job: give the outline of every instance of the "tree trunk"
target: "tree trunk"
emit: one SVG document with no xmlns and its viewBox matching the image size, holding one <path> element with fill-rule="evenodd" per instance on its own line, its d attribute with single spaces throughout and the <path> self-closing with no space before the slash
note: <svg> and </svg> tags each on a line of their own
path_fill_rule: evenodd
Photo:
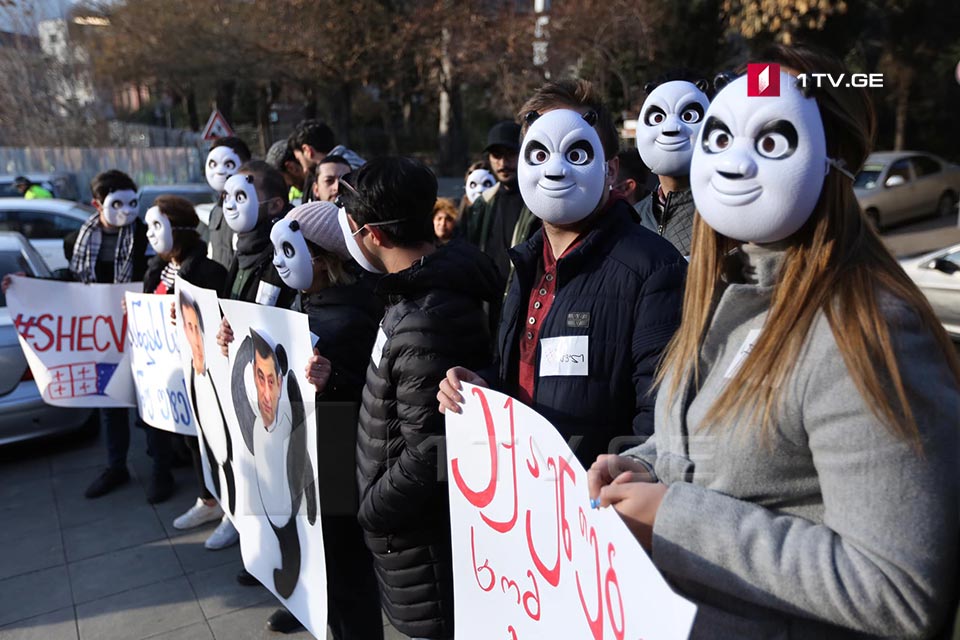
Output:
<svg viewBox="0 0 960 640">
<path fill-rule="evenodd" d="M 257 90 L 256 106 L 257 118 L 258 139 L 262 155 L 265 156 L 272 143 L 272 137 L 270 132 L 269 111 L 269 101 L 268 90 L 266 86 L 260 86 Z"/>
<path fill-rule="evenodd" d="M 449 29 L 443 28 L 441 35 L 441 45 L 439 83 L 439 109 L 438 132 L 439 161 L 438 166 L 440 175 L 458 175 L 465 170 L 467 162 L 467 145 L 464 137 L 463 116 L 463 108 L 459 84 L 455 80 L 455 72 L 449 51 L 451 44 L 451 35 Z"/>
<path fill-rule="evenodd" d="M 316 88 L 312 86 L 307 88 L 306 93 L 306 99 L 304 105 L 304 119 L 314 119 L 317 115 L 317 105 Z"/>
<path fill-rule="evenodd" d="M 191 85 L 186 95 L 186 107 L 191 131 L 198 132 L 201 126 L 197 110 L 196 99 L 194 88 Z"/>
<path fill-rule="evenodd" d="M 902 151 L 906 146 L 906 127 L 909 104 L 910 84 L 908 79 L 898 89 L 896 95 L 895 120 L 894 151 Z"/>
<path fill-rule="evenodd" d="M 351 123 L 352 100 L 352 88 L 349 83 L 344 82 L 337 85 L 336 97 L 333 103 L 333 121 L 331 124 L 337 136 L 336 141 L 340 144 L 350 147 L 351 143 L 350 135 L 352 122 Z"/>
<path fill-rule="evenodd" d="M 215 105 L 230 126 L 233 126 L 232 117 L 232 113 L 236 83 L 231 80 L 218 83 L 215 98 Z"/>
</svg>

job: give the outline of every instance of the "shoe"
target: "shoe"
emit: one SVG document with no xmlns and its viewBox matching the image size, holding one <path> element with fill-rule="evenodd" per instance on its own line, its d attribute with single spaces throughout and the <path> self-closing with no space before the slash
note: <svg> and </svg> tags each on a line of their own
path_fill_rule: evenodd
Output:
<svg viewBox="0 0 960 640">
<path fill-rule="evenodd" d="M 185 530 L 194 528 L 206 523 L 214 521 L 222 518 L 224 514 L 220 506 L 216 503 L 212 506 L 207 506 L 201 498 L 198 498 L 194 506 L 173 521 L 173 528 L 180 530 Z"/>
<path fill-rule="evenodd" d="M 168 472 L 154 475 L 151 479 L 146 492 L 146 499 L 149 504 L 156 504 L 161 503 L 169 499 L 175 493 L 176 485 L 173 476 Z"/>
<path fill-rule="evenodd" d="M 236 576 L 236 581 L 240 584 L 244 586 L 256 586 L 260 584 L 259 580 L 258 580 L 251 574 L 245 569 L 241 569 Z"/>
<path fill-rule="evenodd" d="M 296 617 L 285 607 L 281 607 L 274 611 L 266 622 L 266 626 L 270 631 L 287 634 L 299 629 L 303 626 Z"/>
<path fill-rule="evenodd" d="M 109 467 L 85 490 L 85 497 L 90 499 L 100 497 L 108 493 L 114 489 L 130 481 L 129 471 L 125 468 L 113 468 Z"/>
<path fill-rule="evenodd" d="M 220 523 L 204 544 L 205 548 L 209 550 L 220 550 L 231 546 L 239 542 L 239 534 L 234 526 L 226 516 L 223 516 Z"/>
</svg>

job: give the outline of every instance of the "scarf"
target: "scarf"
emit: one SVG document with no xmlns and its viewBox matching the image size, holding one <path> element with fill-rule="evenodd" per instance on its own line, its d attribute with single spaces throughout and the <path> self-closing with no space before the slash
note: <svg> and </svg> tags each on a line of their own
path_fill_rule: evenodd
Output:
<svg viewBox="0 0 960 640">
<path fill-rule="evenodd" d="M 255 228 L 249 232 L 237 234 L 236 255 L 240 269 L 249 269 L 267 259 L 272 259 L 273 247 L 270 238 L 270 233 L 274 220 L 269 219 L 259 222 Z"/>
<path fill-rule="evenodd" d="M 70 264 L 70 269 L 86 284 L 97 282 L 95 267 L 99 254 L 102 237 L 102 230 L 99 218 L 99 213 L 94 213 L 80 228 L 77 239 L 74 245 L 73 255 Z M 131 282 L 133 273 L 133 250 L 136 221 L 119 229 L 114 260 L 114 283 L 120 283 Z"/>
</svg>

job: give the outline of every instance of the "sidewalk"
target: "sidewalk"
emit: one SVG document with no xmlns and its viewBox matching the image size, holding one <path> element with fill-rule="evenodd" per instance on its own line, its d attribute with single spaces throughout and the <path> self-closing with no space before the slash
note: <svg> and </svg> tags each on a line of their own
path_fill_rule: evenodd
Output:
<svg viewBox="0 0 960 640">
<path fill-rule="evenodd" d="M 172 520 L 196 500 L 191 469 L 175 469 L 178 491 L 170 501 L 154 507 L 145 502 L 144 491 L 150 468 L 142 431 L 134 428 L 131 449 L 131 483 L 95 501 L 83 498 L 84 489 L 100 471 L 104 458 L 103 446 L 93 439 L 47 454 L 27 454 L 21 461 L 0 460 L 0 640 L 185 640 L 310 639 L 308 632 L 282 635 L 265 630 L 265 621 L 278 602 L 264 587 L 242 587 L 233 578 L 242 566 L 239 545 L 222 551 L 207 551 L 202 545 L 216 523 L 186 533 L 172 528 Z M 385 639 L 400 640 L 406 638 L 385 623 Z"/>
</svg>

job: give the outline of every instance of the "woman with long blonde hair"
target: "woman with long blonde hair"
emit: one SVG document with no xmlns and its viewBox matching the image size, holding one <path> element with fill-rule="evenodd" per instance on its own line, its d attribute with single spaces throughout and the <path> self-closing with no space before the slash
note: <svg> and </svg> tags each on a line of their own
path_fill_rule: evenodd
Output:
<svg viewBox="0 0 960 640">
<path fill-rule="evenodd" d="M 697 211 L 681 325 L 666 352 L 659 374 L 655 436 L 622 456 L 601 456 L 590 470 L 590 493 L 600 506 L 614 506 L 674 587 L 699 605 L 692 638 L 931 637 L 944 630 L 957 599 L 958 539 L 958 427 L 960 423 L 960 361 L 923 295 L 903 272 L 859 210 L 852 188 L 853 173 L 869 155 L 875 119 L 866 92 L 855 88 L 812 88 L 801 74 L 847 72 L 838 61 L 807 49 L 776 47 L 764 59 L 782 66 L 766 68 L 768 87 L 779 82 L 780 97 L 750 97 L 748 77 L 735 79 L 717 95 L 706 114 L 690 172 Z"/>
</svg>

